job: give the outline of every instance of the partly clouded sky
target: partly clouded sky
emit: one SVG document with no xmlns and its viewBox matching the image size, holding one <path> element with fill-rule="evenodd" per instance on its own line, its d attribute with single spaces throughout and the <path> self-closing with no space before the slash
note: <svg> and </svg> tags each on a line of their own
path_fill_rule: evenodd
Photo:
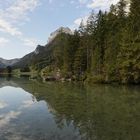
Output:
<svg viewBox="0 0 140 140">
<path fill-rule="evenodd" d="M 47 43 L 47 40 L 49 36 L 49 34 L 61 26 L 68 27 L 72 29 L 76 28 L 80 22 L 83 17 L 85 20 L 92 9 L 96 11 L 99 9 L 103 9 L 104 10 L 108 9 L 111 4 L 115 4 L 120 0 L 0 0 L 0 57 L 2 57 L 8 59 L 15 58 L 19 58 L 30 52 L 34 50 L 38 44 L 39 44 L 43 45 Z"/>
</svg>

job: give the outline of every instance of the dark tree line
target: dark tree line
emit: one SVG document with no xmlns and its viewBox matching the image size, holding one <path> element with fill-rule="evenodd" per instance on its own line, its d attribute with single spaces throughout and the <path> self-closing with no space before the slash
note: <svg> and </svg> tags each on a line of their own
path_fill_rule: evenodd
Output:
<svg viewBox="0 0 140 140">
<path fill-rule="evenodd" d="M 63 47 L 62 51 L 58 50 L 63 54 L 60 54 L 60 58 L 57 58 L 57 61 L 59 61 L 62 69 L 66 72 L 70 72 L 78 78 L 86 77 L 90 80 L 97 82 L 110 82 L 115 81 L 123 83 L 140 83 L 140 4 L 139 0 L 131 0 L 130 3 L 124 0 L 120 0 L 116 5 L 111 5 L 109 12 L 104 12 L 100 10 L 99 13 L 95 13 L 92 11 L 87 21 L 86 26 L 82 21 L 78 30 L 76 30 L 73 36 L 68 36 L 67 39 L 63 40 L 63 35 L 61 36 L 63 41 Z"/>
<path fill-rule="evenodd" d="M 74 35 L 67 35 L 63 33 L 56 37 L 57 43 L 53 43 L 53 49 L 52 56 L 54 62 L 50 64 L 60 69 L 64 74 L 68 74 L 79 80 L 87 79 L 88 81 L 101 82 L 109 82 L 132 83 L 140 83 L 140 0 L 134 0 L 128 1 L 124 0 L 120 0 L 116 5 L 111 5 L 110 10 L 106 12 L 100 10 L 98 13 L 91 12 L 86 25 L 82 21 L 78 30 L 75 30 Z"/>
</svg>

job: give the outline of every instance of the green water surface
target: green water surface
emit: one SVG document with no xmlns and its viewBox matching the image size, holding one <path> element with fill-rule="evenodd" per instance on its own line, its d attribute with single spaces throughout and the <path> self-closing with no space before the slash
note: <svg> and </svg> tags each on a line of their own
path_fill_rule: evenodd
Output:
<svg viewBox="0 0 140 140">
<path fill-rule="evenodd" d="M 86 86 L 82 84 L 49 82 L 45 83 L 40 81 L 36 81 L 28 80 L 30 78 L 8 78 L 0 78 L 0 140 L 140 140 L 140 86 L 131 86 L 109 85 L 98 85 Z"/>
</svg>

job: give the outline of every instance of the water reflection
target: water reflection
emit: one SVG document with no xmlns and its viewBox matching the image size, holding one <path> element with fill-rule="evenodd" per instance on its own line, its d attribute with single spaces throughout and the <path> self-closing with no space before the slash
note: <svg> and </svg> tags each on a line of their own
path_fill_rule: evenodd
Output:
<svg viewBox="0 0 140 140">
<path fill-rule="evenodd" d="M 28 78 L 13 78 L 8 81 L 4 78 L 0 78 L 0 139 L 5 140 L 18 140 L 22 139 L 27 140 L 140 140 L 140 111 L 140 86 L 132 86 L 128 87 L 124 86 L 94 85 L 93 87 L 89 86 L 84 86 L 80 84 L 62 83 L 43 83 L 41 82 L 28 80 Z"/>
</svg>

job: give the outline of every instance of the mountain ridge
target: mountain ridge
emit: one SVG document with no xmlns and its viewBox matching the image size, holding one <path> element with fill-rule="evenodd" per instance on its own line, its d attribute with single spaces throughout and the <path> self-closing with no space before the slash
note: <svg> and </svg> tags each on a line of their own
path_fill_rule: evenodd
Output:
<svg viewBox="0 0 140 140">
<path fill-rule="evenodd" d="M 8 66 L 11 66 L 18 62 L 20 59 L 17 58 L 8 60 L 6 59 L 0 58 L 0 68 L 4 68 Z"/>
<path fill-rule="evenodd" d="M 50 34 L 50 38 L 49 36 L 47 44 L 43 46 L 44 45 L 37 45 L 36 49 L 33 51 L 27 54 L 20 58 L 17 58 L 9 60 L 2 58 L 0 58 L 0 68 L 6 68 L 8 66 L 12 66 L 14 68 L 22 68 L 28 66 L 34 61 L 35 57 L 39 56 L 40 52 L 41 53 L 44 55 L 41 57 L 47 57 L 45 56 L 46 54 L 43 54 L 43 50 L 45 52 L 49 51 L 47 50 L 47 46 L 51 46 L 51 43 L 52 45 L 54 41 L 57 36 L 62 33 L 71 35 L 72 33 L 72 31 L 67 27 L 61 27 L 59 28 Z M 48 56 L 49 54 L 47 52 Z M 39 59 L 41 59 L 40 57 Z"/>
</svg>

